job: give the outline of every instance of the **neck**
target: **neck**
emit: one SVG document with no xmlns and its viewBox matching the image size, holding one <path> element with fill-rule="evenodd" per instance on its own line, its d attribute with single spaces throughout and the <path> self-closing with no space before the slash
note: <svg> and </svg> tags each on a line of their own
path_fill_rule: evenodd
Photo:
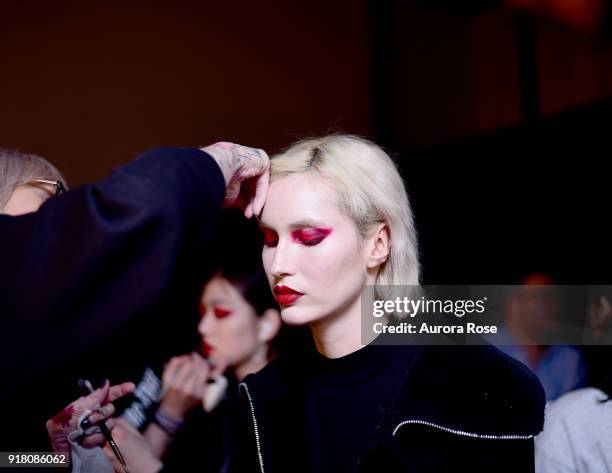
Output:
<svg viewBox="0 0 612 473">
<path fill-rule="evenodd" d="M 237 381 L 242 381 L 247 375 L 258 372 L 265 367 L 270 360 L 268 358 L 268 352 L 267 345 L 261 347 L 256 353 L 247 360 L 240 364 L 235 367 L 234 371 Z"/>
<path fill-rule="evenodd" d="M 322 355 L 328 358 L 339 358 L 354 352 L 360 349 L 364 346 L 361 342 L 361 300 L 358 296 L 348 307 L 341 311 L 311 325 L 311 329 L 315 345 L 318 352 Z"/>
</svg>

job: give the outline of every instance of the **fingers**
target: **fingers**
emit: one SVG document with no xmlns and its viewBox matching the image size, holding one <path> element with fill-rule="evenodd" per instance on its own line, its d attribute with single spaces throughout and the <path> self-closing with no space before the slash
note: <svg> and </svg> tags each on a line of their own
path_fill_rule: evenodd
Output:
<svg viewBox="0 0 612 473">
<path fill-rule="evenodd" d="M 88 448 L 93 448 L 98 446 L 102 446 L 107 442 L 99 427 L 96 426 L 84 432 L 86 433 L 81 437 L 80 443 L 83 447 Z M 106 427 L 111 431 L 115 425 L 113 419 L 108 419 L 105 423 Z"/>
<path fill-rule="evenodd" d="M 244 211 L 245 217 L 249 218 L 260 213 L 263 207 L 269 184 L 269 158 L 266 152 L 261 149 L 246 148 L 249 150 L 244 152 L 244 157 L 241 161 L 239 172 L 240 178 L 239 180 L 243 182 L 247 179 L 255 179 L 255 185 L 248 189 L 247 202 Z"/>
<path fill-rule="evenodd" d="M 116 431 L 118 435 L 124 435 L 125 433 L 140 434 L 137 429 L 133 427 L 130 423 L 125 420 L 121 418 L 117 418 L 115 424 Z"/>
<path fill-rule="evenodd" d="M 102 446 L 106 443 L 106 440 L 102 433 L 96 433 L 83 437 L 80 443 L 83 447 L 88 448 L 92 448 Z"/>
<path fill-rule="evenodd" d="M 238 165 L 235 176 L 237 180 L 243 181 L 247 179 L 257 177 L 263 174 L 269 170 L 269 158 L 267 154 L 264 150 L 260 149 L 238 146 L 237 154 L 239 158 Z"/>
<path fill-rule="evenodd" d="M 263 208 L 269 186 L 269 159 L 264 170 L 264 172 L 258 177 L 255 189 L 255 193 L 252 205 L 247 209 L 250 215 L 244 215 L 248 218 L 250 218 L 254 215 L 259 215 Z"/>
<path fill-rule="evenodd" d="M 211 366 L 206 360 L 197 353 L 192 353 L 192 362 L 194 369 L 191 379 L 191 392 L 193 392 L 196 397 L 201 398 L 204 394 L 205 389 L 208 378 L 211 376 Z"/>
<path fill-rule="evenodd" d="M 269 158 L 265 150 L 224 142 L 219 142 L 202 149 L 217 161 L 225 178 L 226 188 L 224 207 L 238 207 L 243 208 L 245 216 L 249 218 L 260 213 L 263 208 L 265 198 L 269 185 Z M 247 189 L 245 201 L 240 198 L 245 186 L 245 181 L 252 180 L 256 181 L 252 189 Z"/>
<path fill-rule="evenodd" d="M 234 206 L 240 194 L 240 190 L 242 185 L 241 181 L 237 179 L 232 179 L 226 189 L 224 206 Z"/>
<path fill-rule="evenodd" d="M 204 384 L 208 376 L 210 369 L 209 365 L 199 354 L 194 353 L 179 357 L 173 358 L 164 372 L 165 384 L 168 389 L 172 388 L 181 390 L 187 393 L 194 393 L 198 391 L 200 385 Z"/>
<path fill-rule="evenodd" d="M 98 404 L 102 404 L 106 399 L 109 393 L 110 387 L 109 380 L 105 380 L 103 385 L 99 388 L 94 391 L 90 394 L 84 397 L 80 398 L 81 404 L 83 406 L 86 408 L 91 408 Z"/>
<path fill-rule="evenodd" d="M 166 391 L 173 383 L 178 371 L 182 366 L 189 355 L 183 355 L 181 356 L 173 357 L 167 364 L 162 375 L 162 380 L 163 390 Z"/>
<path fill-rule="evenodd" d="M 115 411 L 114 405 L 109 403 L 101 407 L 97 410 L 88 416 L 90 424 L 96 424 L 103 421 L 107 419 L 113 415 Z"/>
<path fill-rule="evenodd" d="M 130 382 L 125 382 L 120 384 L 110 387 L 108 397 L 108 402 L 112 402 L 126 395 L 130 394 L 134 391 L 135 387 L 134 383 Z"/>
</svg>

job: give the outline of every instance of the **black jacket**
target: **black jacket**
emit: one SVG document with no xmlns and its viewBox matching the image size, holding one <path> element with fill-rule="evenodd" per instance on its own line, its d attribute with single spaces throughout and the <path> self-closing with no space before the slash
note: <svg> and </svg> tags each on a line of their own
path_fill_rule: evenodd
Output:
<svg viewBox="0 0 612 473">
<path fill-rule="evenodd" d="M 115 382 L 127 380 L 126 375 L 147 363 L 180 351 L 174 345 L 185 339 L 184 334 L 195 334 L 198 298 L 212 255 L 209 240 L 225 190 L 224 179 L 216 162 L 203 151 L 187 148 L 160 148 L 146 153 L 96 184 L 88 184 L 46 201 L 37 213 L 14 217 L 0 214 L 0 246 L 3 250 L 0 278 L 0 377 L 3 381 L 0 398 L 5 415 L 14 415 L 15 419 L 4 421 L 12 427 L 0 435 L 0 446 L 7 450 L 46 450 L 39 442 L 46 440 L 45 420 L 79 395 L 75 379 L 89 374 L 91 369 Z"/>
<path fill-rule="evenodd" d="M 533 472 L 533 437 L 542 430 L 545 399 L 543 391 L 536 377 L 524 366 L 490 346 L 447 347 L 435 346 L 405 347 L 406 367 L 405 378 L 390 408 L 384 413 L 379 426 L 372 435 L 369 448 L 363 453 L 354 471 L 363 472 Z M 261 472 L 270 473 L 300 470 L 304 454 L 300 437 L 305 416 L 317 414 L 303 411 L 303 395 L 309 368 L 291 360 L 277 359 L 259 373 L 248 377 L 240 386 L 243 403 L 243 417 L 248 424 L 230 462 L 232 472 Z"/>
</svg>

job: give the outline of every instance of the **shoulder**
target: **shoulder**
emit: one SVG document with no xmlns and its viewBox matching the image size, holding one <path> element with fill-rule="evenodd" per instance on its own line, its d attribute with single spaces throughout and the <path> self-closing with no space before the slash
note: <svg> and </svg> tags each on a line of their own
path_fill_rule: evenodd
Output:
<svg viewBox="0 0 612 473">
<path fill-rule="evenodd" d="M 545 399 L 542 387 L 537 378 L 527 367 L 489 345 L 476 346 L 424 346 L 406 380 L 402 396 L 405 402 L 424 406 L 424 411 L 442 423 L 451 423 L 457 428 L 469 431 L 485 432 L 494 435 L 535 435 L 543 429 Z"/>
<path fill-rule="evenodd" d="M 519 396 L 523 393 L 529 394 L 528 398 L 541 393 L 543 401 L 543 392 L 537 377 L 523 364 L 490 345 L 480 345 L 478 346 L 430 346 L 424 347 L 420 361 L 423 365 L 423 370 L 430 376 L 436 376 L 440 384 L 459 388 L 458 383 L 465 385 L 463 389 L 470 391 L 481 390 L 488 392 L 503 391 L 510 395 L 514 394 Z"/>
<path fill-rule="evenodd" d="M 585 388 L 568 393 L 557 400 L 547 405 L 544 430 L 536 439 L 536 466 L 546 472 L 548 465 L 565 465 L 568 469 L 575 470 L 577 462 L 583 465 L 591 465 L 594 469 L 601 465 L 601 452 L 605 450 L 605 444 L 612 434 L 610 427 L 610 418 L 612 418 L 612 401 L 600 402 L 608 397 L 605 393 L 595 388 Z"/>
<path fill-rule="evenodd" d="M 612 401 L 604 402 L 608 397 L 604 392 L 596 388 L 590 387 L 573 391 L 566 394 L 557 400 L 547 405 L 546 414 L 545 430 L 553 429 L 562 423 L 573 423 L 589 424 L 598 422 L 602 413 L 608 409 L 612 414 Z"/>
</svg>

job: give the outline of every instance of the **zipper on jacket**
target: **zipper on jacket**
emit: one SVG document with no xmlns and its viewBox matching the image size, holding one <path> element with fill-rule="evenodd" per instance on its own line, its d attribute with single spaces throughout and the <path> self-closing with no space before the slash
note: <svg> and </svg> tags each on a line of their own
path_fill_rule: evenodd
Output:
<svg viewBox="0 0 612 473">
<path fill-rule="evenodd" d="M 502 435 L 482 434 L 463 431 L 447 427 L 424 420 L 410 419 L 412 420 L 406 420 L 397 425 L 393 431 L 393 436 L 395 436 L 399 429 L 403 426 L 409 424 L 414 424 L 425 425 L 431 427 L 453 434 L 467 437 L 484 439 L 503 440 L 526 440 L 536 437 L 533 435 L 522 435 L 512 434 Z"/>
<path fill-rule="evenodd" d="M 261 450 L 259 431 L 257 423 L 255 414 L 254 405 L 247 385 L 243 381 L 239 386 L 245 390 L 248 400 L 252 419 L 254 428 L 254 432 L 258 457 L 260 468 L 261 473 L 264 473 L 263 458 Z"/>
</svg>

